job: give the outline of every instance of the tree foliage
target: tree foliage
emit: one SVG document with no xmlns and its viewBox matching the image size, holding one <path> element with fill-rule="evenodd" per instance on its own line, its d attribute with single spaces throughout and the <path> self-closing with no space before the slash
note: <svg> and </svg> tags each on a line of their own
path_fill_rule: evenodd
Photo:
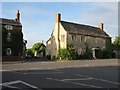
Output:
<svg viewBox="0 0 120 90">
<path fill-rule="evenodd" d="M 83 55 L 83 58 L 86 59 L 92 59 L 93 58 L 92 51 L 89 47 L 88 49 L 88 46 L 86 46 L 86 50 Z"/>
<path fill-rule="evenodd" d="M 106 59 L 113 58 L 113 52 L 108 50 L 103 50 L 99 49 L 97 50 L 96 51 L 96 58 L 101 59 Z"/>
<path fill-rule="evenodd" d="M 113 43 L 114 45 L 120 48 L 120 35 L 118 36 L 116 36 L 115 41 Z"/>
<path fill-rule="evenodd" d="M 34 54 L 32 49 L 30 48 L 31 49 L 27 49 L 26 53 L 28 54 L 26 55 L 30 55 L 33 56 Z"/>
<path fill-rule="evenodd" d="M 26 53 L 28 54 L 26 55 L 30 55 L 32 56 L 36 53 L 34 52 L 41 53 L 39 52 L 44 52 L 45 55 L 45 48 L 46 48 L 44 44 L 39 42 L 37 43 L 36 43 L 31 47 L 33 48 L 28 49 Z"/>
<path fill-rule="evenodd" d="M 35 43 L 32 48 L 34 52 L 34 50 L 36 50 L 40 52 L 46 51 L 45 50 L 45 45 L 43 43 L 37 42 L 39 43 Z"/>
</svg>

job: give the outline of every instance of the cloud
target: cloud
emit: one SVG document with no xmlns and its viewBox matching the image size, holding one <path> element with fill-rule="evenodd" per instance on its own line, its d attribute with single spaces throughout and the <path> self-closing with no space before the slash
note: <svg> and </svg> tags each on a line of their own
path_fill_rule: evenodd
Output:
<svg viewBox="0 0 120 90">
<path fill-rule="evenodd" d="M 34 2 L 30 2 L 24 3 L 26 2 L 15 3 L 15 2 L 13 3 L 5 3 L 3 7 L 3 16 L 6 17 L 13 18 L 14 20 L 15 16 L 16 10 L 19 9 L 21 14 L 21 22 L 23 26 L 23 28 L 24 38 L 28 40 L 28 42 L 27 47 L 31 47 L 34 43 L 44 40 L 46 41 L 49 38 L 54 26 L 54 14 L 60 10 L 63 17 L 63 19 L 64 19 L 79 23 L 87 24 L 98 27 L 98 22 L 103 22 L 104 24 L 105 31 L 111 36 L 114 38 L 117 34 L 118 26 L 118 21 L 117 23 L 118 17 L 118 8 L 117 6 L 118 4 L 114 2 L 108 3 L 101 2 L 95 3 L 90 2 L 88 3 L 67 3 L 52 3 Z"/>
<path fill-rule="evenodd" d="M 117 23 L 118 18 L 118 14 L 117 14 L 118 12 L 117 3 L 106 3 L 102 2 L 104 3 L 84 3 L 83 2 L 82 7 L 84 7 L 84 9 L 78 13 L 80 18 L 76 17 L 73 14 L 72 16 L 68 15 L 69 16 L 65 15 L 65 17 L 63 14 L 63 18 L 67 17 L 67 21 L 72 20 L 74 21 L 72 22 L 76 22 L 90 25 L 98 27 L 96 26 L 98 26 L 98 22 L 103 22 L 104 24 L 104 28 L 107 33 L 112 37 L 112 39 L 113 41 L 115 37 L 118 33 L 118 21 Z M 29 42 L 28 45 L 31 45 L 37 41 L 47 40 L 49 38 L 54 25 L 54 21 L 50 20 L 47 20 L 45 19 L 40 21 L 40 18 L 33 24 L 35 28 L 33 29 L 35 30 L 31 30 L 34 28 L 30 28 L 30 31 L 33 32 L 38 32 L 33 34 L 32 34 L 32 38 L 31 36 L 28 36 L 27 37 Z M 55 14 L 51 13 L 46 12 L 49 10 L 40 9 L 41 12 L 43 12 L 42 15 L 40 14 L 42 13 L 35 13 L 37 14 L 35 15 L 40 15 L 43 16 L 44 15 L 43 13 L 45 13 L 45 15 L 48 15 L 47 18 L 49 15 L 53 15 Z M 23 25 L 28 26 L 35 20 L 33 20 L 28 18 L 28 20 L 24 21 Z M 28 14 L 35 14 L 34 12 L 38 12 L 40 10 L 38 9 L 37 9 L 33 7 L 31 7 L 31 11 L 34 11 Z M 73 2 L 73 6 L 79 6 L 79 4 L 81 5 L 81 3 L 77 3 L 75 5 Z M 26 14 L 27 16 L 27 13 L 28 12 L 24 11 Z M 40 26 L 40 29 L 38 30 L 39 27 L 37 26 Z M 45 36 L 40 36 L 40 35 L 44 35 Z M 48 34 L 45 33 L 48 32 Z M 37 36 L 35 37 L 33 37 L 33 36 Z M 34 38 L 36 39 L 34 40 L 33 38 Z M 27 8 L 29 8 L 28 6 Z M 29 30 L 28 28 L 27 30 Z M 38 34 L 39 32 L 39 36 Z M 72 3 L 71 4 L 72 6 Z M 29 25 L 26 25 L 27 24 Z M 52 26 L 49 26 L 50 25 Z M 45 27 L 46 26 L 48 27 Z M 39 31 L 40 30 L 42 31 Z M 30 34 L 31 35 L 31 32 Z"/>
<path fill-rule="evenodd" d="M 90 4 L 88 8 L 88 9 L 85 10 L 84 13 L 80 13 L 80 18 L 77 20 L 75 21 L 79 23 L 88 24 L 94 26 L 96 26 L 97 27 L 99 22 L 103 22 L 104 24 L 104 28 L 107 33 L 114 39 L 115 37 L 118 33 L 118 3 L 107 3 L 109 2 L 105 3 L 104 2 L 100 3 L 88 3 Z"/>
</svg>

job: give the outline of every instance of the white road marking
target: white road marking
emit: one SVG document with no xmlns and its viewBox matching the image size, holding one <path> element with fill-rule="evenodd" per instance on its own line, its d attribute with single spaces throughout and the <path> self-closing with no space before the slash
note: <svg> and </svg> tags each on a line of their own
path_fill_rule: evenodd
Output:
<svg viewBox="0 0 120 90">
<path fill-rule="evenodd" d="M 63 72 L 37 72 L 39 73 L 34 72 L 30 72 L 26 73 L 27 72 L 23 73 L 25 72 L 14 72 L 12 73 L 24 74 L 34 74 L 32 75 L 39 74 L 54 74 L 65 73 Z"/>
<path fill-rule="evenodd" d="M 28 74 L 54 74 L 65 73 L 63 72 L 45 72 L 41 73 L 25 73 Z"/>
<path fill-rule="evenodd" d="M 10 85 L 20 83 L 22 82 L 19 80 L 16 81 L 7 82 L 0 84 L 3 85 Z"/>
<path fill-rule="evenodd" d="M 86 84 L 73 82 L 69 81 L 62 80 L 50 78 L 47 77 L 46 79 L 51 80 L 59 81 L 63 82 L 70 83 L 78 85 L 86 86 L 96 88 L 103 88 L 101 87 L 95 86 Z"/>
<path fill-rule="evenodd" d="M 62 79 L 62 81 L 67 81 L 78 80 L 90 80 L 94 78 L 79 78 L 77 79 Z"/>
<path fill-rule="evenodd" d="M 37 88 L 37 87 L 32 85 L 22 81 L 20 82 L 30 87 L 38 89 Z"/>
<path fill-rule="evenodd" d="M 27 83 L 20 80 L 17 80 L 15 81 L 6 82 L 1 84 L 0 85 L 6 86 L 10 87 L 9 86 L 14 84 L 21 83 L 32 88 L 38 88 L 32 85 Z M 13 87 L 15 88 L 14 85 Z M 18 88 L 18 87 L 17 86 L 17 88 Z"/>
<path fill-rule="evenodd" d="M 88 78 L 94 78 L 92 79 L 102 81 L 114 84 L 120 84 L 120 83 L 107 80 L 96 78 L 88 76 L 77 74 L 74 75 L 85 77 Z"/>
<path fill-rule="evenodd" d="M 86 86 L 94 88 L 104 88 L 102 87 L 96 86 L 88 84 L 79 83 L 68 81 L 63 81 L 65 82 L 74 84 L 79 85 Z"/>
<path fill-rule="evenodd" d="M 2 85 L 9 88 L 13 88 L 20 89 L 22 88 L 12 86 L 4 85 Z"/>
</svg>

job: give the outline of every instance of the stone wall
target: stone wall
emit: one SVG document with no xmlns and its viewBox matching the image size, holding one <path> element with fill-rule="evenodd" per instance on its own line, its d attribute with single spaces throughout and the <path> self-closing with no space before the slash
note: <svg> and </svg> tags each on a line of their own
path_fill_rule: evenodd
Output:
<svg viewBox="0 0 120 90">
<path fill-rule="evenodd" d="M 85 52 L 86 48 L 87 47 L 92 48 L 90 49 L 95 48 L 105 49 L 106 47 L 106 43 L 104 38 L 89 36 L 81 35 L 77 35 L 72 33 L 68 33 L 70 34 L 67 34 L 67 42 L 69 45 L 72 44 L 78 53 L 81 54 Z"/>
</svg>

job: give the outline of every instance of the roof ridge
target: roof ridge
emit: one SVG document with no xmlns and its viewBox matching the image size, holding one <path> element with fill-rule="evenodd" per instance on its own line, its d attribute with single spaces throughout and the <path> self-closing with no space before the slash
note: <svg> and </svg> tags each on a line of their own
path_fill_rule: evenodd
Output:
<svg viewBox="0 0 120 90">
<path fill-rule="evenodd" d="M 6 24 L 13 25 L 17 25 L 22 26 L 21 22 L 17 21 L 14 19 L 12 19 L 0 18 L 0 24 Z"/>
<path fill-rule="evenodd" d="M 78 23 L 65 21 L 60 21 L 63 22 L 73 24 L 78 25 L 90 27 L 100 29 L 98 27 L 87 25 Z"/>
<path fill-rule="evenodd" d="M 1 19 L 10 20 L 14 20 L 15 22 L 15 19 L 11 19 L 5 18 L 0 18 Z"/>
<path fill-rule="evenodd" d="M 80 24 L 72 22 L 62 21 L 61 22 L 61 23 L 67 32 L 68 30 L 69 34 L 71 32 L 72 33 L 73 32 L 77 34 L 83 34 L 90 35 L 94 35 L 94 34 L 98 36 L 102 36 L 107 37 L 105 36 L 110 37 L 105 31 L 100 29 L 100 28 L 88 25 Z"/>
</svg>

